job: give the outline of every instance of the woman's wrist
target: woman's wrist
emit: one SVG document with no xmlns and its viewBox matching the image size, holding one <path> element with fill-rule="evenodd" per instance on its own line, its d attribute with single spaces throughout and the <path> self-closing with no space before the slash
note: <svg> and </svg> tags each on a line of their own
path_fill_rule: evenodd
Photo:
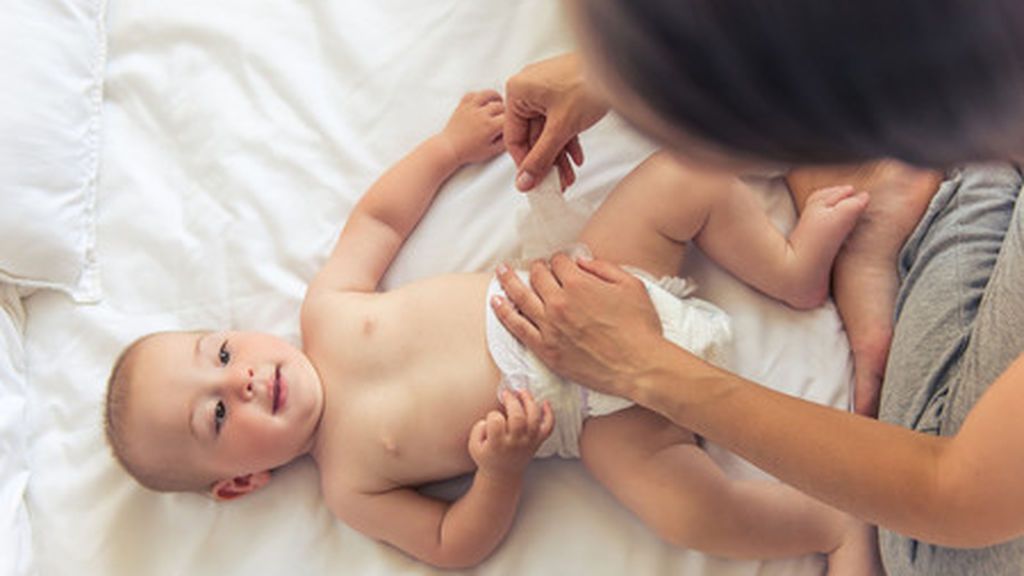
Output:
<svg viewBox="0 0 1024 576">
<path fill-rule="evenodd" d="M 694 414 L 694 407 L 707 403 L 734 388 L 735 376 L 705 361 L 665 339 L 648 348 L 644 367 L 630 383 L 626 396 L 638 404 L 661 414 L 681 425 L 687 425 L 688 414 Z"/>
</svg>

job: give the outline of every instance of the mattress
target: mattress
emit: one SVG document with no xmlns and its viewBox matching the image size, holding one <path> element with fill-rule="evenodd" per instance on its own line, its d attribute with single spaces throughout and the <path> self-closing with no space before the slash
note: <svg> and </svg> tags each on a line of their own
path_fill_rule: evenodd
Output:
<svg viewBox="0 0 1024 576">
<path fill-rule="evenodd" d="M 25 406 L 0 429 L 9 445 L 16 440 L 21 458 L 2 461 L 5 529 L 16 531 L 23 544 L 5 544 L 20 561 L 0 565 L 12 574 L 196 575 L 201 574 L 432 574 L 437 571 L 358 533 L 333 517 L 324 506 L 312 461 L 302 460 L 282 470 L 269 488 L 237 501 L 222 504 L 194 494 L 158 495 L 140 488 L 115 464 L 103 439 L 102 405 L 107 376 L 118 351 L 138 336 L 156 330 L 209 328 L 270 331 L 299 344 L 298 310 L 307 284 L 326 258 L 340 228 L 362 193 L 383 170 L 442 125 L 464 91 L 502 87 L 507 78 L 529 63 L 574 48 L 558 1 L 405 0 L 306 2 L 283 0 L 100 3 L 105 48 L 94 211 L 96 298 L 85 301 L 66 290 L 42 289 L 20 293 L 25 318 L 9 322 L 8 364 L 23 367 L 24 383 L 4 392 Z M 481 574 L 677 574 L 723 576 L 822 574 L 822 556 L 760 562 L 721 559 L 666 545 L 599 486 L 577 461 L 543 460 L 529 467 L 520 510 L 507 539 L 487 561 L 469 572 Z M 754 292 L 697 254 L 686 265 L 702 296 L 726 310 L 734 318 L 736 372 L 775 389 L 828 405 L 845 406 L 852 369 L 846 339 L 833 305 L 800 313 Z M 383 280 L 385 289 L 443 272 L 488 270 L 521 250 L 515 221 L 528 204 L 513 188 L 514 166 L 506 154 L 488 163 L 465 168 L 449 180 Z M 654 146 L 612 114 L 581 138 L 587 158 L 568 197 L 592 209 Z M 763 203 L 780 229 L 793 226 L 793 208 L 781 182 L 766 179 L 758 184 Z M 708 450 L 732 477 L 762 477 L 762 471 L 711 444 Z M 465 478 L 430 488 L 441 496 L 459 493 Z"/>
</svg>

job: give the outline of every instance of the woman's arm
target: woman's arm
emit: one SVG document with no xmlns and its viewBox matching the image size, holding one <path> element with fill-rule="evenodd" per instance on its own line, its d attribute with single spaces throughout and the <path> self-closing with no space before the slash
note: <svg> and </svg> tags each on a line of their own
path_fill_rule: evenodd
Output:
<svg viewBox="0 0 1024 576">
<path fill-rule="evenodd" d="M 969 547 L 1000 542 L 1024 532 L 1024 420 L 1017 416 L 1024 408 L 1024 363 L 1017 361 L 992 387 L 968 417 L 961 432 L 953 439 L 929 436 L 778 393 L 706 363 L 661 338 L 659 323 L 640 281 L 608 262 L 571 260 L 557 255 L 548 267 L 539 265 L 531 269 L 532 290 L 507 271 L 498 275 L 513 306 L 505 300 L 494 302 L 499 319 L 526 345 L 557 372 L 601 391 L 627 397 L 741 456 L 784 481 L 836 507 L 903 534 L 938 544 Z"/>
</svg>

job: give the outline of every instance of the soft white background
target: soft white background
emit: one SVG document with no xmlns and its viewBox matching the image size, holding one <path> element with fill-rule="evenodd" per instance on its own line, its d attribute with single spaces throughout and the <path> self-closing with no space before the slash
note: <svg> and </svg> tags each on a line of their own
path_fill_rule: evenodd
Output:
<svg viewBox="0 0 1024 576">
<path fill-rule="evenodd" d="M 219 504 L 194 495 L 154 495 L 136 486 L 112 461 L 103 442 L 101 409 L 106 377 L 119 349 L 142 333 L 173 328 L 267 329 L 298 343 L 297 311 L 306 285 L 325 258 L 352 205 L 381 171 L 442 124 L 464 90 L 502 87 L 506 78 L 530 62 L 572 48 L 567 27 L 554 0 L 204 1 L 154 1 L 110 2 L 107 26 L 109 49 L 104 90 L 101 169 L 96 208 L 96 249 L 104 295 L 97 305 L 76 304 L 61 292 L 39 291 L 26 300 L 25 352 L 27 371 L 30 477 L 26 496 L 38 574 L 427 574 L 433 571 L 337 522 L 322 505 L 312 464 L 305 460 L 279 474 L 270 488 L 235 503 Z M 589 478 L 578 462 L 551 460 L 531 466 L 519 516 L 505 544 L 475 572 L 483 574 L 609 574 L 784 575 L 821 573 L 820 557 L 762 563 L 727 561 L 665 546 Z M 850 370 L 846 340 L 832 306 L 798 314 L 749 290 L 697 257 L 689 267 L 701 286 L 698 294 L 734 314 L 736 369 L 745 376 L 817 401 L 843 406 Z M 463 171 L 449 182 L 387 276 L 388 287 L 447 270 L 485 270 L 518 252 L 514 216 L 526 201 L 511 188 L 515 167 L 506 157 Z M 571 195 L 594 204 L 652 147 L 611 116 L 583 138 L 587 159 Z M 765 203 L 782 227 L 793 222 L 788 196 L 766 184 Z M 711 446 L 712 452 L 733 475 L 757 473 L 739 460 Z"/>
</svg>

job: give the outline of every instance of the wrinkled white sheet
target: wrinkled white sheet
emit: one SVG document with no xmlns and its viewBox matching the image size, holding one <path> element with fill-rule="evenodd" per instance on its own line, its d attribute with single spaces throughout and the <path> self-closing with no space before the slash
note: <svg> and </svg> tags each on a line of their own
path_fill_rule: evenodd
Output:
<svg viewBox="0 0 1024 576">
<path fill-rule="evenodd" d="M 26 316 L 18 292 L 13 286 L 0 283 L 0 537 L 0 576 L 24 576 L 30 574 L 32 567 L 32 531 L 24 498 L 30 475 L 28 460 L 27 388 L 25 374 L 25 356 L 22 333 Z"/>
<path fill-rule="evenodd" d="M 194 495 L 155 495 L 139 488 L 115 466 L 103 442 L 101 407 L 109 367 L 124 344 L 148 331 L 181 328 L 268 329 L 298 342 L 297 312 L 306 284 L 326 257 L 349 210 L 378 173 L 442 124 L 464 90 L 501 87 L 508 76 L 530 62 L 571 48 L 566 25 L 554 1 L 403 0 L 314 2 L 225 0 L 110 3 L 102 165 L 97 204 L 97 250 L 105 296 L 98 305 L 78 305 L 57 292 L 39 292 L 27 299 L 26 347 L 31 423 L 30 477 L 27 496 L 39 574 L 430 574 L 434 571 L 334 520 L 321 501 L 312 464 L 305 460 L 280 473 L 268 490 L 224 505 Z M 728 561 L 666 546 L 590 479 L 577 461 L 541 461 L 531 466 L 519 516 L 505 543 L 475 574 L 677 574 L 727 576 L 820 574 L 823 564 L 819 557 L 768 562 Z M 800 314 L 755 293 L 697 257 L 688 266 L 702 288 L 698 294 L 732 313 L 737 340 L 734 356 L 740 373 L 778 389 L 831 405 L 844 405 L 850 372 L 847 343 L 832 306 Z M 459 173 L 449 182 L 387 276 L 387 287 L 444 271 L 486 269 L 517 252 L 514 212 L 526 201 L 512 190 L 513 165 L 504 157 Z M 571 195 L 595 203 L 652 148 L 612 116 L 583 137 L 587 160 Z M 764 200 L 783 227 L 793 220 L 788 195 L 766 191 Z M 752 467 L 712 446 L 711 452 L 734 476 L 759 474 Z"/>
</svg>

